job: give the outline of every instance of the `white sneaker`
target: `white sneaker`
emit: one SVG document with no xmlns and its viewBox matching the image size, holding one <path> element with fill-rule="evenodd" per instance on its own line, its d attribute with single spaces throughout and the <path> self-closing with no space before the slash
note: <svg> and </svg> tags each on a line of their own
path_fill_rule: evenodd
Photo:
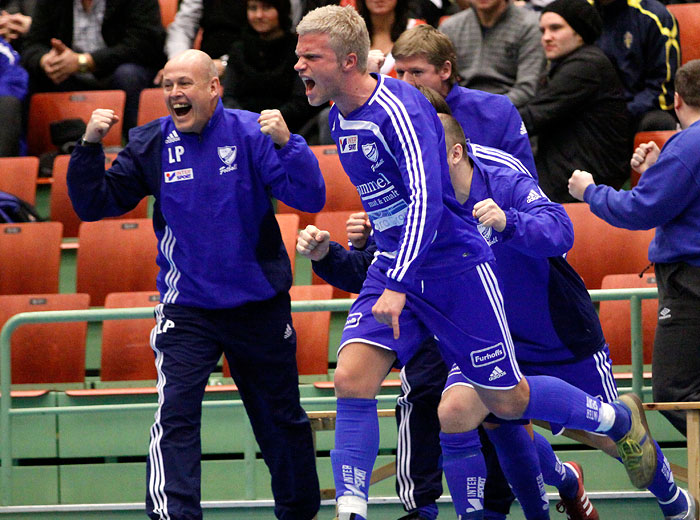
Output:
<svg viewBox="0 0 700 520">
<path fill-rule="evenodd" d="M 676 515 L 670 516 L 666 516 L 664 520 L 698 520 L 698 506 L 697 501 L 692 495 L 682 488 L 678 487 L 679 491 L 684 495 L 688 504 L 688 509 L 685 511 Z"/>
</svg>

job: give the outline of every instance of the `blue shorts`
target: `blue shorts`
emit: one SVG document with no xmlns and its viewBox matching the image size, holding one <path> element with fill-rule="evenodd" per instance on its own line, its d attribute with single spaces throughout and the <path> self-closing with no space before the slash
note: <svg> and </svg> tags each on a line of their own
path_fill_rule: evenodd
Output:
<svg viewBox="0 0 700 520">
<path fill-rule="evenodd" d="M 490 263 L 482 263 L 473 268 L 446 278 L 419 280 L 407 289 L 405 306 L 399 318 L 400 338 L 394 341 L 392 327 L 377 322 L 372 313 L 372 308 L 386 287 L 386 275 L 373 264 L 370 268 L 359 296 L 351 308 L 342 335 L 339 351 L 348 343 L 363 343 L 394 351 L 401 366 L 411 358 L 426 337 L 435 336 L 442 356 L 448 365 L 457 364 L 469 380 L 480 387 L 505 389 L 515 387 L 522 377 L 516 361 L 498 283 Z"/>
<path fill-rule="evenodd" d="M 519 365 L 525 376 L 545 375 L 558 378 L 605 402 L 612 402 L 618 395 L 612 369 L 612 363 L 610 359 L 608 346 L 605 347 L 592 355 L 581 360 L 558 364 L 535 364 L 523 363 Z M 449 373 L 443 392 L 455 385 L 472 386 L 470 382 L 461 372 L 457 365 L 453 365 Z M 552 431 L 559 434 L 563 428 L 559 425 L 552 424 Z"/>
</svg>

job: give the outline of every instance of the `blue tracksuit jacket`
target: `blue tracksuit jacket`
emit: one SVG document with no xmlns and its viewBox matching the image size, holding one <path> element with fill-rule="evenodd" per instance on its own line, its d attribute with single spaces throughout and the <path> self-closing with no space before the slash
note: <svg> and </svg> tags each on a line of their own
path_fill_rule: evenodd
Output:
<svg viewBox="0 0 700 520">
<path fill-rule="evenodd" d="M 220 101 L 212 117 L 200 134 L 179 133 L 168 115 L 131 131 L 129 143 L 105 174 L 102 147 L 79 146 L 73 151 L 68 172 L 68 188 L 73 205 L 81 219 L 89 221 L 122 214 L 131 209 L 146 195 L 155 195 L 153 223 L 159 246 L 157 260 L 160 270 L 157 280 L 162 302 L 210 309 L 236 307 L 248 302 L 265 300 L 290 288 L 292 280 L 290 264 L 282 242 L 270 198 L 275 197 L 303 211 L 318 212 L 325 203 L 325 185 L 316 159 L 302 138 L 294 134 L 284 148 L 276 149 L 270 137 L 261 133 L 256 114 L 238 110 L 226 110 Z"/>
</svg>

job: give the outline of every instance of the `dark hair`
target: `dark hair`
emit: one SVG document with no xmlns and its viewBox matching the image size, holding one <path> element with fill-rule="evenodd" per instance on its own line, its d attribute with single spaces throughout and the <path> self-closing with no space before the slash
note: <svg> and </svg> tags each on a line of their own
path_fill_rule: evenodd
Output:
<svg viewBox="0 0 700 520">
<path fill-rule="evenodd" d="M 696 109 L 700 109 L 700 59 L 696 59 L 688 62 L 681 67 L 677 72 L 675 76 L 675 90 L 686 104 Z"/>
<path fill-rule="evenodd" d="M 291 9 L 290 0 L 256 0 L 262 3 L 277 9 L 280 27 L 286 32 L 291 32 Z M 246 0 L 245 5 L 247 9 L 247 6 L 250 0 Z"/>
<path fill-rule="evenodd" d="M 395 42 L 406 29 L 408 24 L 409 15 L 408 0 L 397 0 L 397 2 L 394 10 L 395 16 L 394 22 L 392 25 L 390 35 L 392 42 Z M 366 6 L 365 0 L 357 0 L 357 9 L 358 11 L 365 21 L 371 41 L 373 34 L 373 29 L 371 21 L 371 15 Z"/>
</svg>

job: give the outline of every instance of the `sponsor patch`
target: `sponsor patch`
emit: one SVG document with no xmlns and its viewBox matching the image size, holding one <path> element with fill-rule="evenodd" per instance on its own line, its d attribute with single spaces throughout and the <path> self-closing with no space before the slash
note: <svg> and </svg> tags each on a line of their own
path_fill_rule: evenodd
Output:
<svg viewBox="0 0 700 520">
<path fill-rule="evenodd" d="M 339 139 L 340 145 L 340 149 L 341 153 L 349 153 L 358 151 L 358 135 L 352 135 L 350 136 L 341 136 Z"/>
<path fill-rule="evenodd" d="M 473 367 L 480 367 L 496 363 L 506 358 L 506 352 L 503 342 L 480 350 L 471 352 L 471 359 Z"/>
<path fill-rule="evenodd" d="M 358 313 L 353 313 L 348 315 L 345 326 L 345 328 L 350 328 L 357 327 L 359 324 L 362 314 L 361 312 L 356 312 Z"/>
<path fill-rule="evenodd" d="M 193 179 L 193 169 L 191 168 L 177 170 L 164 172 L 165 182 L 168 183 L 191 180 Z"/>
</svg>

